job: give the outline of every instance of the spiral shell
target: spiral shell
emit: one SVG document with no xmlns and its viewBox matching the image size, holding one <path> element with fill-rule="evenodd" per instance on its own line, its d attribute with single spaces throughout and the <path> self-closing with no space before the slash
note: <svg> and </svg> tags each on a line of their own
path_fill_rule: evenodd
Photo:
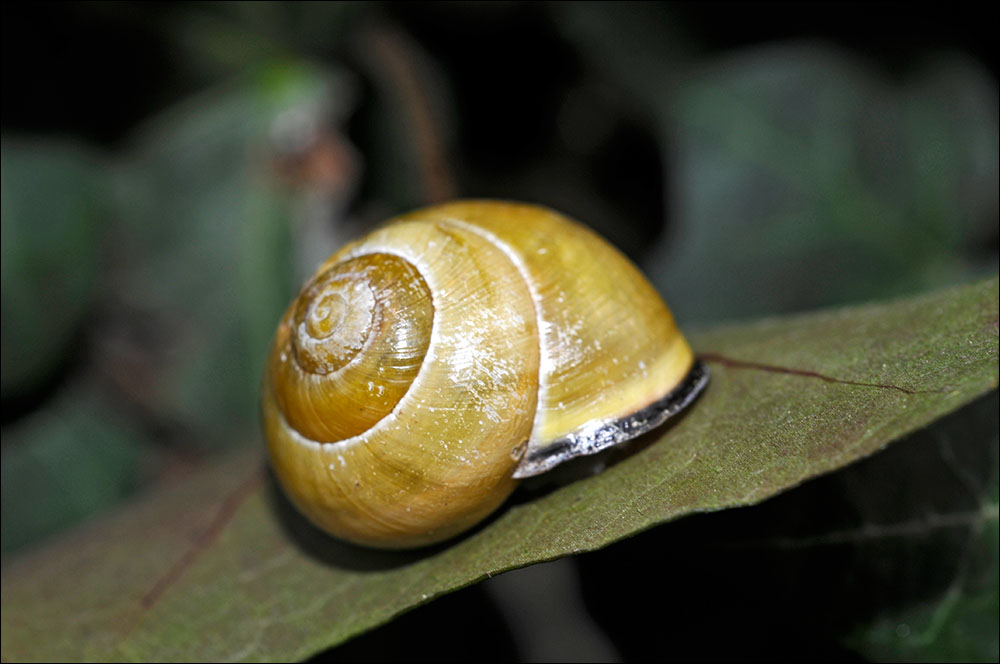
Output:
<svg viewBox="0 0 1000 664">
<path fill-rule="evenodd" d="M 274 340 L 265 373 L 262 398 L 263 421 L 274 471 L 289 498 L 316 525 L 344 539 L 381 548 L 417 546 L 443 540 L 475 524 L 497 508 L 517 485 L 517 478 L 540 473 L 570 457 L 592 453 L 648 430 L 690 401 L 708 379 L 659 296 L 630 262 L 595 234 L 550 210 L 524 204 L 470 201 L 441 205 L 405 215 L 333 255 L 321 267 L 284 314 Z"/>
</svg>

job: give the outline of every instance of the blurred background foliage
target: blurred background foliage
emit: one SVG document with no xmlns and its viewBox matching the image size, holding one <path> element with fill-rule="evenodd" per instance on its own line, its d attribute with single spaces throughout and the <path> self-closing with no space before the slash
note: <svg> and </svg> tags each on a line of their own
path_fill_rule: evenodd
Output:
<svg viewBox="0 0 1000 664">
<path fill-rule="evenodd" d="M 522 199 L 552 206 L 595 227 L 645 269 L 685 326 L 903 295 L 998 273 L 998 96 L 992 25 L 974 5 L 920 9 L 910 6 L 570 3 L 100 3 L 3 5 L 2 252 L 2 549 L 4 556 L 175 476 L 225 449 L 258 444 L 256 396 L 265 350 L 278 316 L 302 279 L 334 248 L 396 212 L 458 196 Z M 904 471 L 882 470 L 865 485 L 866 465 L 712 524 L 699 517 L 577 560 L 540 581 L 499 581 L 455 594 L 333 653 L 348 657 L 419 655 L 419 648 L 390 649 L 428 633 L 426 625 L 450 615 L 480 616 L 468 642 L 489 643 L 495 657 L 542 658 L 554 644 L 510 619 L 528 587 L 559 588 L 574 601 L 551 611 L 573 616 L 555 656 L 612 659 L 656 652 L 737 656 L 808 652 L 839 657 L 997 659 L 997 406 L 989 397 L 905 448 L 924 452 L 892 452 Z M 785 612 L 820 600 L 824 612 L 794 611 L 801 635 L 782 641 L 755 621 L 737 628 L 738 612 L 703 586 L 650 582 L 634 562 L 666 555 L 711 577 L 740 559 L 740 578 L 786 576 L 791 587 L 829 593 L 829 601 L 777 593 Z M 974 514 L 963 526 L 917 529 L 922 548 L 903 537 L 879 574 L 861 564 L 881 539 L 823 541 L 830 533 L 951 513 Z M 890 510 L 870 508 L 909 486 L 916 462 L 933 488 L 963 476 L 942 505 L 924 506 L 918 490 Z M 872 578 L 893 591 L 857 604 L 843 593 Z M 669 609 L 672 594 L 710 613 L 697 625 Z M 663 608 L 640 619 L 621 606 L 646 599 Z M 429 645 L 429 654 L 462 656 L 461 642 Z M 740 637 L 706 646 L 707 624 Z M 662 643 L 664 622 L 688 638 Z M 580 625 L 608 637 L 599 643 L 582 636 Z M 805 509 L 833 516 L 810 522 Z"/>
</svg>

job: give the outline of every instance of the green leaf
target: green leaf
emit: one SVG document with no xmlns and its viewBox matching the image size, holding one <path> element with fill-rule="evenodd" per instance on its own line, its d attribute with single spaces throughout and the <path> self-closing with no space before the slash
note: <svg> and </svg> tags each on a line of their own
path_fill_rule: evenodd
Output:
<svg viewBox="0 0 1000 664">
<path fill-rule="evenodd" d="M 0 151 L 0 206 L 2 213 L 0 252 L 2 327 L 0 354 L 3 397 L 35 388 L 64 359 L 95 294 L 101 243 L 110 206 L 107 176 L 98 157 L 79 145 L 59 141 L 4 137 Z"/>
<path fill-rule="evenodd" d="M 968 281 L 992 265 L 976 248 L 995 230 L 998 151 L 995 82 L 970 60 L 939 58 L 897 86 L 840 52 L 786 45 L 741 53 L 709 68 L 678 89 L 664 120 L 672 144 L 674 221 L 679 233 L 653 250 L 651 275 L 682 320 L 711 320 L 788 312 L 807 306 L 828 306 L 857 300 L 861 293 L 885 297 Z M 741 289 L 725 288 L 739 281 Z"/>
<path fill-rule="evenodd" d="M 63 530 L 93 514 L 116 505 L 140 484 L 137 471 L 145 450 L 141 435 L 105 401 L 99 391 L 87 385 L 74 385 L 42 410 L 4 430 L 0 489 L 2 493 L 0 529 L 4 554 L 44 536 Z"/>
<path fill-rule="evenodd" d="M 598 475 L 569 483 L 545 495 L 521 496 L 478 531 L 445 545 L 413 553 L 386 553 L 355 548 L 321 536 L 290 511 L 263 472 L 261 456 L 255 452 L 224 460 L 113 516 L 79 530 L 5 567 L 1 616 L 4 659 L 298 659 L 345 640 L 437 596 L 509 569 L 601 547 L 687 513 L 751 504 L 868 455 L 998 386 L 998 281 L 993 280 L 900 301 L 715 328 L 691 336 L 714 372 L 709 389 L 686 417 L 652 437 L 647 446 Z"/>
</svg>

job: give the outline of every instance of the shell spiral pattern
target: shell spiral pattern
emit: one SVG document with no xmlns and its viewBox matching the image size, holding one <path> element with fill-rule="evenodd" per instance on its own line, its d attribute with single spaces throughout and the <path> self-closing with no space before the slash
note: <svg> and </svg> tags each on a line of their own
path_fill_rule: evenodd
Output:
<svg viewBox="0 0 1000 664">
<path fill-rule="evenodd" d="M 627 259 L 593 233 L 549 209 L 514 203 L 470 201 L 441 205 L 405 215 L 333 255 L 318 270 L 282 317 L 270 352 L 261 392 L 263 421 L 273 470 L 289 498 L 313 523 L 336 536 L 365 545 L 390 548 L 419 546 L 446 539 L 482 520 L 505 500 L 522 476 L 537 474 L 570 457 L 591 453 L 641 433 L 690 401 L 706 381 L 660 296 Z"/>
</svg>

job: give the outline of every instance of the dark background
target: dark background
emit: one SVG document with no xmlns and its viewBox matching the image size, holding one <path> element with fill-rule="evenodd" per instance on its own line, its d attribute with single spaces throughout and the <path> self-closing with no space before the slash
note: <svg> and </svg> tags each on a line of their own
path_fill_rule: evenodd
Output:
<svg viewBox="0 0 1000 664">
<path fill-rule="evenodd" d="M 259 444 L 254 401 L 264 351 L 278 313 L 322 254 L 394 213 L 459 195 L 523 199 L 553 206 L 593 226 L 645 269 L 685 327 L 916 293 L 998 273 L 996 33 L 983 5 L 510 3 L 279 3 L 5 3 L 3 7 L 3 553 L 6 557 L 237 446 Z M 346 658 L 636 659 L 646 657 L 997 658 L 997 402 L 994 394 L 874 458 L 753 508 L 689 518 L 594 553 L 509 574 L 434 602 L 321 657 Z M 939 516 L 986 514 L 941 527 Z"/>
<path fill-rule="evenodd" d="M 177 59 L 176 24 L 200 12 L 236 22 L 238 12 L 221 7 L 196 7 L 202 3 L 14 3 L 6 3 L 3 16 L 3 121 L 5 130 L 70 133 L 112 147 L 146 118 L 203 87 L 208 76 L 193 71 L 193 66 Z M 663 38 L 679 37 L 692 58 L 709 58 L 744 48 L 790 40 L 806 40 L 834 45 L 863 58 L 893 78 L 902 78 L 941 52 L 966 53 L 996 77 L 995 35 L 978 3 L 918 7 L 898 3 L 671 3 L 654 11 L 664 24 Z M 585 73 L 588 65 L 555 24 L 559 19 L 546 8 L 524 3 L 503 3 L 501 8 L 447 6 L 443 3 L 401 3 L 354 10 L 356 14 L 380 13 L 412 33 L 448 71 L 468 85 L 466 106 L 487 114 L 470 122 L 493 124 L 513 103 L 496 105 L 495 84 L 524 87 L 534 100 L 546 89 L 552 106 Z M 301 47 L 305 55 L 338 61 L 348 56 L 341 42 L 347 26 L 332 24 L 329 44 L 314 38 Z M 260 30 L 279 31 L 299 16 L 304 23 L 310 10 L 293 4 L 270 9 L 276 20 Z M 551 122 L 552 108 L 536 108 L 537 113 L 516 113 L 517 125 L 506 136 Z M 501 152 L 530 152 L 527 141 L 518 140 Z M 469 58 L 470 48 L 481 52 Z"/>
</svg>

